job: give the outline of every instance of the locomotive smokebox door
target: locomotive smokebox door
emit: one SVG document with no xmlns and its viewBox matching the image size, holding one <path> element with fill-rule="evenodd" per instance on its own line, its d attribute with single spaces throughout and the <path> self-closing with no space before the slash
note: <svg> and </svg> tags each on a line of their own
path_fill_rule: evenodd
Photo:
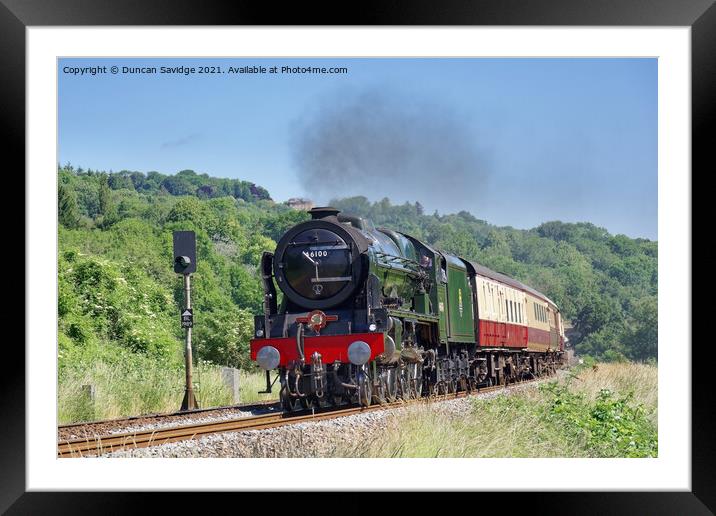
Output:
<svg viewBox="0 0 716 516">
<path fill-rule="evenodd" d="M 173 236 L 174 262 L 174 272 L 181 274 L 190 274 L 196 272 L 196 244 L 195 233 L 192 231 L 174 231 Z"/>
</svg>

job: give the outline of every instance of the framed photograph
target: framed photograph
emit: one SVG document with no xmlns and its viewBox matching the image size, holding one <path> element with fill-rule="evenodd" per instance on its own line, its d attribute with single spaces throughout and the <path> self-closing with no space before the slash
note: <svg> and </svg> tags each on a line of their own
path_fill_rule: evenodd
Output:
<svg viewBox="0 0 716 516">
<path fill-rule="evenodd" d="M 347 21 L 314 9 L 273 12 L 248 5 L 197 7 L 187 3 L 152 2 L 140 9 L 129 3 L 2 1 L 0 12 L 6 139 L 26 169 L 26 349 L 8 379 L 1 508 L 11 513 L 99 511 L 109 503 L 120 512 L 140 502 L 135 491 L 292 491 L 291 497 L 320 491 L 427 491 L 438 497 L 466 490 L 560 513 L 708 514 L 716 510 L 713 430 L 708 363 L 691 337 L 691 169 L 705 166 L 715 78 L 713 57 L 716 11 L 710 1 L 598 4 L 591 2 L 449 2 L 436 11 L 428 3 L 387 3 Z M 407 420 L 366 435 L 328 424 L 319 439 L 277 431 L 273 452 L 249 454 L 233 441 L 68 459 L 58 452 L 58 425 L 234 404 L 249 391 L 276 389 L 283 410 L 324 410 L 329 406 L 371 404 L 485 388 L 552 373 L 557 361 L 577 365 L 567 382 L 584 384 L 572 392 L 555 382 L 535 396 L 478 408 L 494 420 L 500 411 L 524 418 L 492 441 L 458 442 L 481 424 L 473 413 L 457 416 L 460 424 Z M 103 402 L 111 389 L 126 389 L 121 406 Z M 562 428 L 557 446 L 534 434 Z M 600 373 L 612 382 L 585 386 Z"/>
</svg>

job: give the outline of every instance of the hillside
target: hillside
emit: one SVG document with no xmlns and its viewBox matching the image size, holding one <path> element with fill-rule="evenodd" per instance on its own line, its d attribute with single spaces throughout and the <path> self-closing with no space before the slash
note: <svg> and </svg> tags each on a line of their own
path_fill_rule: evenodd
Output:
<svg viewBox="0 0 716 516">
<path fill-rule="evenodd" d="M 121 354 L 129 353 L 176 366 L 181 364 L 181 331 L 177 320 L 182 286 L 172 269 L 172 230 L 189 229 L 197 232 L 198 268 L 194 281 L 195 355 L 199 360 L 241 367 L 248 366 L 248 343 L 253 327 L 253 315 L 261 310 L 262 294 L 256 267 L 263 250 L 272 250 L 283 231 L 309 216 L 272 201 L 266 189 L 245 181 L 213 178 L 187 170 L 171 175 L 123 171 L 115 173 L 95 172 L 67 166 L 59 168 L 59 254 L 58 258 L 60 371 L 69 363 L 91 362 L 101 355 L 110 361 Z M 573 325 L 572 340 L 578 352 L 604 360 L 644 360 L 656 358 L 657 314 L 657 242 L 611 234 L 589 223 L 570 224 L 553 221 L 528 230 L 494 226 L 465 212 L 449 215 L 425 214 L 419 203 L 394 206 L 386 199 L 372 204 L 362 196 L 331 201 L 336 207 L 372 218 L 377 225 L 402 230 L 443 249 L 477 261 L 519 279 L 548 294 L 562 309 Z"/>
</svg>

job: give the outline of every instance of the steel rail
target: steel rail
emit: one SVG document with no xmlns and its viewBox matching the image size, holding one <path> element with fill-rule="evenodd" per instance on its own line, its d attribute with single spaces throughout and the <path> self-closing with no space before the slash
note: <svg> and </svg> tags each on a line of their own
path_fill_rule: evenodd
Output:
<svg viewBox="0 0 716 516">
<path fill-rule="evenodd" d="M 125 422 L 131 422 L 139 419 L 166 418 L 188 416 L 212 411 L 233 410 L 247 411 L 264 409 L 273 405 L 279 405 L 280 401 L 277 398 L 272 400 L 266 400 L 245 404 L 219 406 L 207 408 L 193 409 L 185 411 L 162 413 L 152 413 L 143 415 L 129 416 L 111 419 L 86 421 L 57 425 L 58 430 L 77 428 L 88 426 L 108 424 L 117 424 Z"/>
</svg>

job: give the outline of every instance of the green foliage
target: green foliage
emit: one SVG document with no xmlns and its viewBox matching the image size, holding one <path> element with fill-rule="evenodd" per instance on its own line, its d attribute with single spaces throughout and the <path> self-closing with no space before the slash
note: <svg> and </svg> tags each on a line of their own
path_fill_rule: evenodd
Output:
<svg viewBox="0 0 716 516">
<path fill-rule="evenodd" d="M 658 309 L 656 296 L 647 296 L 637 300 L 633 305 L 630 316 L 632 321 L 629 327 L 625 341 L 625 345 L 629 350 L 630 356 L 638 360 L 656 360 L 657 354 L 658 328 Z"/>
<path fill-rule="evenodd" d="M 114 223 L 117 219 L 117 210 L 108 181 L 107 175 L 102 174 L 98 180 L 99 184 L 98 191 L 98 225 L 101 227 L 108 227 Z"/>
<path fill-rule="evenodd" d="M 181 355 L 183 343 L 178 314 L 183 302 L 182 282 L 172 269 L 172 230 L 194 230 L 197 236 L 198 270 L 193 276 L 192 300 L 196 315 L 194 332 L 195 358 L 223 365 L 248 366 L 248 343 L 253 331 L 253 314 L 261 310 L 263 294 L 257 269 L 261 254 L 276 247 L 270 235 L 279 235 L 296 222 L 305 219 L 307 215 L 273 203 L 263 189 L 241 181 L 211 178 L 186 170 L 172 177 L 156 173 L 104 173 L 63 168 L 59 172 L 61 225 L 59 229 L 58 296 L 60 362 L 64 363 L 67 355 L 83 350 L 98 350 L 109 346 L 156 359 L 166 360 Z M 167 177 L 193 185 L 192 193 L 203 186 L 212 186 L 196 195 L 180 196 L 167 195 Z M 238 190 L 245 198 L 233 198 Z"/>
<path fill-rule="evenodd" d="M 62 253 L 59 258 L 58 271 L 59 294 L 58 298 L 59 332 L 70 341 L 65 340 L 61 347 L 86 346 L 105 340 L 116 342 L 130 350 L 160 356 L 167 356 L 175 346 L 177 332 L 173 330 L 169 319 L 171 299 L 163 289 L 141 271 L 93 256 L 88 257 L 71 250 Z"/>
<path fill-rule="evenodd" d="M 244 309 L 227 308 L 223 310 L 202 312 L 196 319 L 197 326 L 194 333 L 197 352 L 203 359 L 219 364 L 231 364 L 236 367 L 249 368 L 250 364 L 248 341 L 252 337 L 253 329 L 253 313 Z"/>
<path fill-rule="evenodd" d="M 184 196 L 189 195 L 201 198 L 212 198 L 230 196 L 250 202 L 258 200 L 270 200 L 270 196 L 265 189 L 250 182 L 223 178 L 213 178 L 205 174 L 198 174 L 192 170 L 183 170 L 172 176 L 163 174 L 153 171 L 145 175 L 143 173 L 123 170 L 115 173 L 110 172 L 107 176 L 107 183 L 112 190 L 120 190 L 125 189 L 153 195 L 163 193 L 175 196 Z"/>
<path fill-rule="evenodd" d="M 79 226 L 80 222 L 80 216 L 78 211 L 76 194 L 72 191 L 60 181 L 58 185 L 58 217 L 59 223 L 68 228 L 75 228 Z"/>
<path fill-rule="evenodd" d="M 567 385 L 551 382 L 540 386 L 540 391 L 548 395 L 548 405 L 541 415 L 542 419 L 550 424 L 557 430 L 564 433 L 569 440 L 581 441 L 594 457 L 657 457 L 657 430 L 648 418 L 643 406 L 633 402 L 633 392 L 618 397 L 610 389 L 601 389 L 594 401 L 588 400 L 583 394 L 572 392 Z"/>
</svg>

